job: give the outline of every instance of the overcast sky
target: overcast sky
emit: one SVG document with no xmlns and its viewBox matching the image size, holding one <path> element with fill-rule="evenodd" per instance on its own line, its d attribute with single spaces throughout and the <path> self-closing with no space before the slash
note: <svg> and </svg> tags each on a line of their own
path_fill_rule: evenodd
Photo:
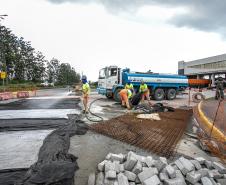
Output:
<svg viewBox="0 0 226 185">
<path fill-rule="evenodd" d="M 95 81 L 98 77 L 98 72 L 100 68 L 111 65 L 116 65 L 123 68 L 128 67 L 135 71 L 145 71 L 152 70 L 153 72 L 170 73 L 177 73 L 177 62 L 181 60 L 188 61 L 226 53 L 226 15 L 225 11 L 226 7 L 226 1 L 222 0 L 189 0 L 85 0 L 0 0 L 0 14 L 6 14 L 10 15 L 3 21 L 3 24 L 12 29 L 16 35 L 24 37 L 26 41 L 31 41 L 33 47 L 42 52 L 49 60 L 54 57 L 61 61 L 70 63 L 78 72 L 82 72 L 88 76 L 89 80 Z"/>
</svg>

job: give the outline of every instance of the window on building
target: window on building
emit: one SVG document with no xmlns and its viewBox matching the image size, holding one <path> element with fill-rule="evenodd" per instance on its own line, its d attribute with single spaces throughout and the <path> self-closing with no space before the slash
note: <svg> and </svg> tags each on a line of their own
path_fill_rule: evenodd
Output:
<svg viewBox="0 0 226 185">
<path fill-rule="evenodd" d="M 201 69 L 215 69 L 226 68 L 226 61 L 221 61 L 217 62 L 211 63 L 196 65 L 192 66 L 188 66 L 188 68 Z"/>
</svg>

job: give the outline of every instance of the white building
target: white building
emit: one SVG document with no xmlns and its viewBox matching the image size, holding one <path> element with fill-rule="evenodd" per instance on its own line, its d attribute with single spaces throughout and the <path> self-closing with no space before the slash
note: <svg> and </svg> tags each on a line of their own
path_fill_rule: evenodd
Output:
<svg viewBox="0 0 226 185">
<path fill-rule="evenodd" d="M 181 61 L 178 62 L 178 74 L 181 75 L 185 75 L 189 77 L 187 78 L 199 78 L 197 79 L 204 78 L 205 76 L 209 76 L 207 77 L 212 80 L 212 85 L 214 85 L 216 76 L 222 76 L 223 73 L 223 77 L 226 78 L 226 54 L 222 54 L 222 55 L 215 56 L 201 59 L 196 60 L 187 62 Z"/>
</svg>

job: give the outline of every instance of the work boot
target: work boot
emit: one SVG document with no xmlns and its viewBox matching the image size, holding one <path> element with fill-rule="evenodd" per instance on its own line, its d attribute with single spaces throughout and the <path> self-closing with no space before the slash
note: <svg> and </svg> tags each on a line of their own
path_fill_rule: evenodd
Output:
<svg viewBox="0 0 226 185">
<path fill-rule="evenodd" d="M 88 114 L 90 112 L 88 111 L 83 110 L 82 113 L 84 114 Z"/>
</svg>

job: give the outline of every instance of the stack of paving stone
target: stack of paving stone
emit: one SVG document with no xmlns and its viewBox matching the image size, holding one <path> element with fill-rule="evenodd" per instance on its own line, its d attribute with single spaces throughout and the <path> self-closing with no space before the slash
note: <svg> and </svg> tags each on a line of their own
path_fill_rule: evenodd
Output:
<svg viewBox="0 0 226 185">
<path fill-rule="evenodd" d="M 146 157 L 138 155 L 130 151 L 127 155 L 119 154 L 108 154 L 105 160 L 98 164 L 98 173 L 96 177 L 94 173 L 89 175 L 88 185 L 163 185 L 161 184 L 170 185 L 202 185 L 226 185 L 226 168 L 220 163 L 208 161 L 201 157 L 190 160 L 183 157 L 181 157 L 169 164 L 166 158 L 160 156 L 157 160 L 149 156 Z"/>
</svg>

